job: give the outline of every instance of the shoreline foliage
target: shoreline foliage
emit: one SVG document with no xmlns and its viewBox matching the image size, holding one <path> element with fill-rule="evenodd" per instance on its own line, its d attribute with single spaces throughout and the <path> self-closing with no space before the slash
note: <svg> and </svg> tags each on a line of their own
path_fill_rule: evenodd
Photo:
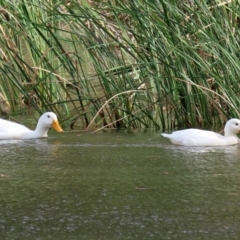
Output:
<svg viewBox="0 0 240 240">
<path fill-rule="evenodd" d="M 166 129 L 190 127 L 209 127 L 215 124 L 223 124 L 228 118 L 239 117 L 240 67 L 239 44 L 240 40 L 239 23 L 240 6 L 238 1 L 200 1 L 159 0 L 109 1 L 98 1 L 18 0 L 2 1 L 0 11 L 0 92 L 2 101 L 0 105 L 2 111 L 7 117 L 27 113 L 31 108 L 40 114 L 45 111 L 54 111 L 59 117 L 62 123 L 73 127 L 79 123 L 82 129 L 103 128 L 145 128 Z M 7 106 L 7 112 L 2 106 L 3 100 Z"/>
</svg>

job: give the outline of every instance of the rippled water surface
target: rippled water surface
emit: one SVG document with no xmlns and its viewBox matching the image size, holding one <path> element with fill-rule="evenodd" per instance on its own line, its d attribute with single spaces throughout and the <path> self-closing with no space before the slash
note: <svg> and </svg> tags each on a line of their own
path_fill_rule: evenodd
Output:
<svg viewBox="0 0 240 240">
<path fill-rule="evenodd" d="M 92 134 L 88 133 L 68 133 L 58 134 L 51 131 L 49 139 L 29 140 L 16 140 L 0 141 L 0 238 L 9 240 L 18 239 L 35 239 L 39 240 L 52 239 L 72 240 L 77 239 L 100 239 L 104 240 L 125 239 L 217 239 L 240 239 L 239 225 L 240 221 L 240 146 L 205 148 L 176 147 L 156 133 L 145 133 L 109 132 Z"/>
</svg>

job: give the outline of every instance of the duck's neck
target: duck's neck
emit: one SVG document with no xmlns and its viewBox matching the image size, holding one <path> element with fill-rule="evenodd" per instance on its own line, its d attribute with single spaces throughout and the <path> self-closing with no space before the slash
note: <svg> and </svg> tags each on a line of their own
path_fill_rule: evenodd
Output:
<svg viewBox="0 0 240 240">
<path fill-rule="evenodd" d="M 224 129 L 224 135 L 225 137 L 236 136 L 236 134 L 229 131 L 230 130 Z"/>
<path fill-rule="evenodd" d="M 47 137 L 47 135 L 49 128 L 47 128 L 43 126 L 38 123 L 36 128 L 34 132 L 37 134 L 41 135 L 43 137 Z"/>
</svg>

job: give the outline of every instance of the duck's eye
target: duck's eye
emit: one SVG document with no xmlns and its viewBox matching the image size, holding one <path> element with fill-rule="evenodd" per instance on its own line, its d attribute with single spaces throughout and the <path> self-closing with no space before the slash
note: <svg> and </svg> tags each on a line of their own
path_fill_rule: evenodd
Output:
<svg viewBox="0 0 240 240">
<path fill-rule="evenodd" d="M 234 124 L 238 126 L 240 124 L 236 123 Z"/>
<path fill-rule="evenodd" d="M 48 118 L 50 118 L 50 115 L 47 115 Z"/>
</svg>

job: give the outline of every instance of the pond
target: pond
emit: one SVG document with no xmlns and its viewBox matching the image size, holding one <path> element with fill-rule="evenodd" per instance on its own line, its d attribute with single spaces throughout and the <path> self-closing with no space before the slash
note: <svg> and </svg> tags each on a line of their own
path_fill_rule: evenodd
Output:
<svg viewBox="0 0 240 240">
<path fill-rule="evenodd" d="M 51 131 L 49 139 L 0 141 L 0 182 L 1 186 L 0 191 L 1 202 L 0 209 L 0 233 L 1 239 L 9 240 L 18 239 L 30 240 L 60 239 L 64 240 L 83 239 L 93 240 L 138 239 L 192 239 L 239 239 L 240 233 L 239 227 L 240 209 L 240 146 L 194 148 L 175 146 L 155 132 L 120 132 L 110 131 L 93 133 L 65 133 L 61 134 Z"/>
</svg>

